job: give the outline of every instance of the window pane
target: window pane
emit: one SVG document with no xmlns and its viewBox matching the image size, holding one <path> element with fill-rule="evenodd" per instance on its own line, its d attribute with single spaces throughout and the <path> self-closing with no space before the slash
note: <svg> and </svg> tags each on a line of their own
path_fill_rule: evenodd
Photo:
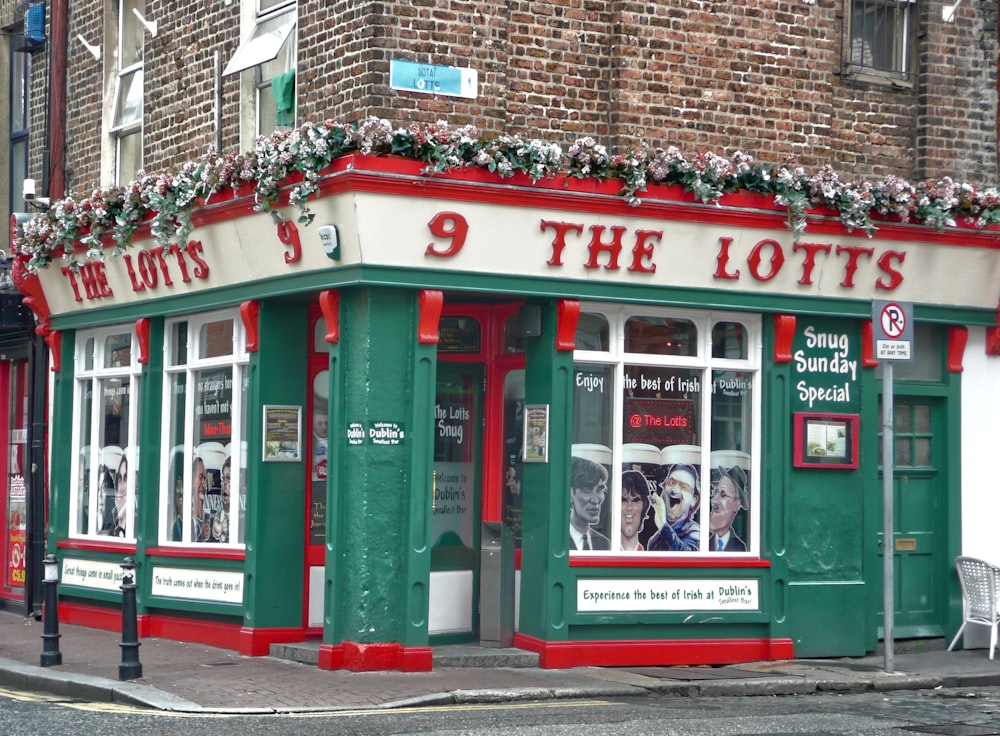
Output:
<svg viewBox="0 0 1000 736">
<path fill-rule="evenodd" d="M 503 351 L 508 354 L 513 353 L 519 353 L 524 351 L 524 339 L 521 333 L 519 315 L 513 315 L 505 320 L 503 330 Z"/>
<path fill-rule="evenodd" d="M 911 3 L 906 0 L 854 0 L 851 27 L 851 63 L 858 66 L 885 71 L 906 72 L 906 50 Z"/>
<path fill-rule="evenodd" d="M 607 352 L 609 348 L 609 324 L 607 318 L 601 314 L 583 313 L 579 319 L 575 335 L 575 348 L 579 350 L 602 351 Z"/>
<path fill-rule="evenodd" d="M 931 415 L 930 406 L 926 405 L 913 405 L 915 432 L 927 434 L 931 432 Z"/>
<path fill-rule="evenodd" d="M 625 330 L 625 351 L 632 353 L 690 356 L 697 355 L 697 330 L 693 322 L 683 319 L 656 318 L 650 317 L 633 317 L 628 319 Z"/>
<path fill-rule="evenodd" d="M 894 427 L 896 432 L 905 433 L 909 433 L 913 431 L 913 425 L 910 405 L 899 405 L 895 407 L 895 416 Z"/>
<path fill-rule="evenodd" d="M 625 365 L 623 398 L 624 410 L 623 443 L 633 449 L 646 449 L 646 466 L 655 463 L 651 449 L 659 454 L 659 469 L 655 471 L 656 486 L 650 497 L 653 519 L 646 521 L 638 532 L 638 542 L 648 551 L 682 551 L 697 552 L 700 548 L 700 533 L 697 519 L 700 504 L 701 462 L 697 425 L 701 409 L 701 371 L 668 367 Z M 658 529 L 655 518 L 657 505 L 661 505 L 665 523 Z M 645 475 L 647 482 L 654 479 L 647 467 Z M 623 499 L 625 484 L 631 480 L 623 474 Z M 633 490 L 641 490 L 641 484 L 636 482 Z M 624 538 L 621 545 L 629 545 Z"/>
<path fill-rule="evenodd" d="M 931 465 L 931 438 L 914 438 L 914 465 L 919 466 L 927 466 Z"/>
<path fill-rule="evenodd" d="M 126 518 L 127 504 L 126 486 L 127 476 L 127 460 L 126 456 L 129 416 L 129 378 L 109 378 L 98 382 L 101 397 L 99 445 L 101 449 L 98 476 L 100 487 L 100 534 L 121 537 L 126 536 L 127 522 Z"/>
<path fill-rule="evenodd" d="M 78 534 L 94 534 L 89 525 L 91 516 L 90 499 L 92 454 L 91 441 L 91 425 L 93 405 L 93 396 L 92 385 L 91 381 L 83 381 L 78 384 L 79 389 L 82 393 L 80 409 L 80 450 L 78 458 L 78 467 L 76 517 L 74 532 Z"/>
<path fill-rule="evenodd" d="M 899 438 L 895 440 L 895 465 L 908 466 L 912 465 L 912 459 L 910 442 L 910 438 Z"/>
<path fill-rule="evenodd" d="M 190 516 L 184 513 L 186 508 L 190 508 L 190 504 L 185 502 L 186 494 L 186 483 L 190 483 L 190 477 L 185 479 L 184 454 L 185 431 L 184 424 L 186 393 L 186 373 L 176 373 L 171 376 L 169 382 L 171 401 L 168 409 L 167 426 L 167 442 L 170 449 L 167 480 L 169 492 L 168 512 L 169 538 L 173 542 L 191 541 L 191 529 Z M 189 490 L 186 497 L 190 497 Z"/>
<path fill-rule="evenodd" d="M 194 437 L 197 458 L 201 461 L 201 466 L 197 464 L 192 509 L 195 528 L 198 532 L 198 542 L 229 543 L 229 509 L 223 507 L 222 484 L 222 472 L 227 459 L 226 445 L 232 443 L 232 368 L 228 367 L 195 372 L 195 409 L 196 423 Z"/>
<path fill-rule="evenodd" d="M 143 113 L 143 71 L 141 67 L 133 71 L 119 76 L 113 125 L 116 129 L 141 122 Z"/>
<path fill-rule="evenodd" d="M 718 371 L 713 374 L 712 415 L 712 441 L 710 487 L 709 530 L 708 551 L 713 552 L 746 552 L 751 543 L 749 526 L 752 414 L 752 374 L 738 372 Z"/>
<path fill-rule="evenodd" d="M 135 0 L 122 0 L 120 6 L 119 57 L 118 62 L 119 68 L 125 68 L 138 62 L 142 61 L 143 35 L 144 30 L 133 10 L 137 10 L 145 15 L 143 2 Z"/>
<path fill-rule="evenodd" d="M 226 75 L 238 72 L 274 59 L 295 27 L 296 15 L 294 11 L 284 13 L 258 23 L 243 41 L 226 67 L 222 74 Z"/>
<path fill-rule="evenodd" d="M 612 467 L 613 419 L 613 367 L 608 365 L 577 364 L 575 371 L 572 460 L 570 486 L 570 518 L 569 529 L 570 549 L 583 550 L 611 550 L 611 504 L 607 499 L 610 472 Z"/>
<path fill-rule="evenodd" d="M 478 354 L 482 348 L 481 327 L 478 321 L 472 317 L 456 316 L 454 317 L 442 317 L 439 322 L 439 330 L 440 340 L 438 346 L 438 353 L 461 354 Z"/>
<path fill-rule="evenodd" d="M 86 338 L 84 352 L 84 369 L 90 371 L 94 369 L 94 356 L 96 344 L 94 338 Z"/>
<path fill-rule="evenodd" d="M 12 135 L 26 131 L 28 127 L 27 113 L 30 90 L 30 63 L 31 55 L 27 53 L 11 52 L 8 57 L 10 64 L 11 96 L 10 127 Z"/>
<path fill-rule="evenodd" d="M 233 351 L 233 344 L 234 326 L 233 319 L 207 323 L 201 327 L 199 345 L 199 358 L 204 359 L 231 355 Z"/>
<path fill-rule="evenodd" d="M 524 389 L 524 370 L 509 371 L 504 380 L 503 401 L 503 426 L 504 448 L 503 466 L 504 508 L 504 522 L 512 531 L 516 548 L 520 548 L 522 527 L 522 448 Z"/>
<path fill-rule="evenodd" d="M 245 541 L 245 519 L 247 504 L 247 415 L 249 376 L 245 366 L 239 366 L 238 370 L 239 380 L 241 386 L 240 399 L 240 415 L 234 420 L 238 422 L 239 430 L 238 441 L 233 441 L 231 453 L 236 453 L 238 457 L 238 462 L 233 464 L 233 470 L 236 477 L 234 481 L 239 490 L 239 502 L 236 516 L 237 526 L 237 541 L 242 545 Z"/>
<path fill-rule="evenodd" d="M 126 333 L 109 336 L 105 341 L 104 352 L 104 368 L 128 367 L 131 363 L 131 336 Z"/>
<path fill-rule="evenodd" d="M 186 322 L 177 322 L 172 325 L 170 344 L 171 348 L 168 363 L 173 366 L 186 365 L 188 352 L 188 326 Z"/>
<path fill-rule="evenodd" d="M 712 353 L 714 358 L 737 359 L 747 359 L 748 354 L 747 335 L 746 329 L 741 323 L 727 322 L 719 322 L 714 325 L 712 334 L 713 348 Z"/>
<path fill-rule="evenodd" d="M 134 180 L 138 171 L 142 168 L 142 137 L 141 130 L 134 130 L 130 132 L 118 135 L 116 140 L 117 144 L 117 183 L 121 185 Z"/>
</svg>

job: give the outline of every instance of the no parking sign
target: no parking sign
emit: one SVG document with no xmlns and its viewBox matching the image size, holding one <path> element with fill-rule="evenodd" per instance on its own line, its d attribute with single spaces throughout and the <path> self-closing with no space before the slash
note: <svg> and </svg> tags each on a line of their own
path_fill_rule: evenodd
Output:
<svg viewBox="0 0 1000 736">
<path fill-rule="evenodd" d="M 908 302 L 884 301 L 873 301 L 872 319 L 873 323 L 874 357 L 878 360 L 907 361 L 912 360 L 913 326 L 912 304 Z"/>
</svg>

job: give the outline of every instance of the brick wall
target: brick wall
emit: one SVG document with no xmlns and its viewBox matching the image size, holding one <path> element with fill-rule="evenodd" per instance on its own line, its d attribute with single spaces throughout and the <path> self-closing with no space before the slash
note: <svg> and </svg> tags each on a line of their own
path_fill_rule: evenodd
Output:
<svg viewBox="0 0 1000 736">
<path fill-rule="evenodd" d="M 943 176 L 992 184 L 997 174 L 996 116 L 997 26 L 996 2 L 962 3 L 955 24 L 941 23 L 941 2 L 919 3 L 918 73 L 911 86 L 863 83 L 842 74 L 845 0 L 779 0 L 634 2 L 602 0 L 522 1 L 417 0 L 374 2 L 301 0 L 298 9 L 298 120 L 351 120 L 377 114 L 401 125 L 445 119 L 457 124 L 474 123 L 486 134 L 510 133 L 568 144 L 581 135 L 592 135 L 612 147 L 677 145 L 689 157 L 704 149 L 726 154 L 741 149 L 763 162 L 781 163 L 789 156 L 812 170 L 827 163 L 846 176 L 878 177 L 892 172 L 914 180 Z M 159 170 L 199 156 L 214 141 L 213 64 L 217 49 L 225 65 L 239 42 L 239 3 L 170 3 L 148 0 L 148 16 L 158 21 L 161 34 L 146 41 L 145 156 L 148 170 Z M 70 186 L 81 191 L 98 184 L 102 68 L 74 38 L 78 31 L 93 40 L 101 35 L 103 3 L 88 0 L 72 4 L 69 136 Z M 480 95 L 473 101 L 389 90 L 389 63 L 393 58 L 477 68 Z M 239 90 L 236 76 L 223 79 L 222 136 L 224 149 L 238 148 Z"/>
</svg>

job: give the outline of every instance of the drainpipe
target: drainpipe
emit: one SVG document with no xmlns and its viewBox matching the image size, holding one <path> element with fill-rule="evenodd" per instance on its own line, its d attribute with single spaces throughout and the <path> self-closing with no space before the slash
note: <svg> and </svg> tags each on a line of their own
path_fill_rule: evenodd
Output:
<svg viewBox="0 0 1000 736">
<path fill-rule="evenodd" d="M 47 412 L 49 352 L 43 335 L 33 334 L 29 348 L 29 371 L 28 410 L 30 419 L 28 442 L 29 453 L 28 464 L 28 541 L 29 557 L 26 563 L 25 605 L 28 615 L 39 615 L 42 608 L 43 576 L 49 509 L 46 478 L 47 463 Z M 47 88 L 47 130 L 43 161 L 45 180 L 43 189 L 52 201 L 65 197 L 66 87 L 68 43 L 68 0 L 50 0 L 49 77 Z"/>
</svg>

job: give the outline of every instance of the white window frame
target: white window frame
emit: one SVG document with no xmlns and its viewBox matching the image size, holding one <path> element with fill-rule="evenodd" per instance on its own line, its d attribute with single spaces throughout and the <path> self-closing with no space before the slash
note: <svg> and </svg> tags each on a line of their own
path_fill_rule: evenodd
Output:
<svg viewBox="0 0 1000 736">
<path fill-rule="evenodd" d="M 109 0 L 105 7 L 109 20 L 105 26 L 105 48 L 115 52 L 106 54 L 105 76 L 106 86 L 103 125 L 105 143 L 102 149 L 102 182 L 113 185 L 126 185 L 144 165 L 143 137 L 144 119 L 144 50 L 146 30 L 133 14 L 133 8 L 141 13 L 145 10 L 144 0 Z M 134 46 L 135 52 L 127 51 Z"/>
<path fill-rule="evenodd" d="M 245 328 L 237 309 L 187 315 L 169 320 L 165 324 L 164 353 L 164 391 L 161 417 L 163 442 L 160 484 L 160 520 L 158 532 L 161 544 L 165 545 L 214 549 L 242 548 L 246 545 L 241 541 L 240 489 L 245 486 L 243 475 L 246 471 L 246 408 L 243 404 L 242 382 L 248 379 L 249 354 L 246 350 Z M 192 523 L 191 515 L 193 495 L 192 465 L 196 454 L 194 428 L 197 419 L 195 401 L 197 393 L 196 376 L 203 370 L 231 368 L 232 385 L 231 406 L 232 433 L 230 438 L 231 476 L 231 492 L 229 514 L 229 541 L 224 543 L 191 541 Z M 171 517 L 174 492 L 171 461 L 176 455 L 171 429 L 173 388 L 175 378 L 183 374 L 185 381 L 185 393 L 183 411 L 184 440 L 182 444 L 182 467 L 184 490 L 184 508 L 183 539 L 178 542 L 172 540 Z M 205 324 L 227 320 L 233 322 L 233 343 L 231 354 L 214 357 L 200 356 L 199 332 Z M 187 323 L 187 360 L 172 365 L 171 356 L 175 351 L 175 325 Z"/>
<path fill-rule="evenodd" d="M 611 389 L 612 405 L 612 461 L 605 504 L 609 503 L 611 552 L 572 550 L 572 555 L 630 555 L 640 559 L 644 556 L 663 555 L 689 559 L 695 552 L 629 552 L 618 549 L 621 529 L 620 516 L 624 411 L 623 389 L 626 365 L 665 368 L 695 369 L 701 371 L 701 404 L 699 417 L 701 457 L 701 495 L 697 521 L 701 529 L 699 554 L 711 554 L 713 558 L 727 556 L 758 557 L 760 548 L 760 441 L 762 426 L 761 407 L 762 323 L 759 314 L 718 311 L 652 308 L 640 306 L 588 303 L 581 305 L 581 314 L 599 314 L 607 318 L 609 331 L 609 351 L 575 349 L 574 366 L 599 365 L 613 367 L 614 385 Z M 746 552 L 709 552 L 710 472 L 712 468 L 712 417 L 713 371 L 733 370 L 752 375 L 751 416 L 747 418 L 750 428 L 750 507 L 747 511 L 748 548 Z M 628 318 L 645 317 L 690 320 L 697 327 L 697 348 L 694 355 L 665 355 L 642 353 L 626 353 L 625 348 L 625 326 Z M 712 329 L 719 322 L 739 323 L 745 327 L 747 335 L 747 359 L 712 358 Z M 653 510 L 649 509 L 647 519 L 653 519 Z"/>
<path fill-rule="evenodd" d="M 74 372 L 73 427 L 72 434 L 73 460 L 70 487 L 69 537 L 97 539 L 134 544 L 136 516 L 136 481 L 140 469 L 138 447 L 141 366 L 138 361 L 138 345 L 133 326 L 128 324 L 78 332 L 76 337 Z M 98 445 L 101 418 L 100 388 L 103 381 L 115 378 L 129 378 L 129 423 L 126 431 L 127 447 L 123 448 L 128 467 L 125 537 L 117 537 L 100 533 L 100 471 L 102 450 Z M 104 368 L 107 337 L 126 334 L 130 336 L 130 362 L 128 366 Z M 90 493 L 88 507 L 88 530 L 77 532 L 79 519 L 80 474 L 78 463 L 84 459 Z M 84 447 L 81 429 L 84 423 L 83 408 L 85 389 L 88 385 L 91 391 L 92 402 L 89 420 L 89 444 Z M 93 368 L 87 368 L 88 343 L 93 339 Z"/>
</svg>

